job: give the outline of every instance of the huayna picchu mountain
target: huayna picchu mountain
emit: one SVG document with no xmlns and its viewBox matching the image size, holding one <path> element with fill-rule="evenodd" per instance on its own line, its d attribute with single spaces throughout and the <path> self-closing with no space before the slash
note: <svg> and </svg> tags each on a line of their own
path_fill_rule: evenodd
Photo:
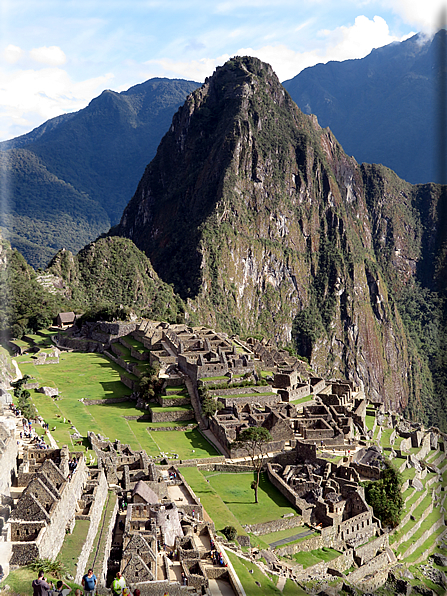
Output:
<svg viewBox="0 0 447 596">
<path fill-rule="evenodd" d="M 421 261 L 430 277 L 434 275 L 435 258 L 432 240 L 435 236 L 439 187 L 432 185 L 412 187 L 385 167 L 362 165 L 346 155 L 329 129 L 321 129 L 315 117 L 302 114 L 279 82 L 271 67 L 254 58 L 236 57 L 218 69 L 180 108 L 116 228 L 110 233 L 128 237 L 147 254 L 160 277 L 175 288 L 204 322 L 231 332 L 271 335 L 282 345 L 293 340 L 299 352 L 308 357 L 315 371 L 325 376 L 341 374 L 364 385 L 370 398 L 376 397 L 396 410 L 408 407 L 409 414 L 441 423 L 438 410 L 441 406 L 433 389 L 424 342 L 428 342 L 437 318 L 428 313 L 417 334 L 412 328 L 411 309 L 421 307 L 420 296 L 415 290 Z M 430 309 L 433 288 L 427 288 L 422 307 Z"/>
</svg>

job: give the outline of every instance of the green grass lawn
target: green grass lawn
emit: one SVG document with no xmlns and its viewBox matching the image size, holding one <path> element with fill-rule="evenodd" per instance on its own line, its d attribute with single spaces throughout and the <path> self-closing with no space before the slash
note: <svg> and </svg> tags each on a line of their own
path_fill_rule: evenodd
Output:
<svg viewBox="0 0 447 596">
<path fill-rule="evenodd" d="M 150 406 L 150 408 L 153 412 L 160 413 L 170 412 L 181 411 L 191 411 L 193 410 L 192 406 L 187 404 L 188 405 L 169 406 L 165 407 L 161 406 Z"/>
<path fill-rule="evenodd" d="M 247 596 L 265 596 L 273 595 L 281 596 L 281 594 L 288 596 L 294 595 L 299 596 L 305 596 L 305 592 L 290 580 L 288 580 L 283 592 L 276 588 L 276 576 L 275 583 L 262 573 L 257 566 L 239 557 L 233 553 L 225 551 L 232 564 L 241 582 Z M 255 582 L 260 583 L 259 587 Z"/>
<path fill-rule="evenodd" d="M 113 491 L 109 491 L 108 496 L 108 500 L 105 502 L 100 523 L 98 527 L 98 531 L 93 542 L 92 548 L 86 568 L 83 573 L 87 571 L 91 567 L 94 569 L 101 569 L 104 558 L 104 552 L 108 536 L 106 531 L 110 522 L 117 497 Z M 104 521 L 104 530 L 101 535 L 101 528 L 103 525 Z"/>
<path fill-rule="evenodd" d="M 399 546 L 397 552 L 403 555 L 408 548 L 413 543 L 440 518 L 441 514 L 437 508 L 424 520 L 420 527 L 410 539 Z M 411 560 L 416 560 L 420 555 L 426 547 L 421 547 L 414 553 L 420 553 L 416 556 L 411 555 Z M 432 532 L 432 535 L 438 534 L 445 530 L 445 526 L 441 526 L 436 532 Z"/>
<path fill-rule="evenodd" d="M 250 487 L 251 483 L 254 478 L 254 473 L 219 473 L 206 471 L 202 474 L 209 480 L 211 485 L 242 525 L 266 522 L 281 518 L 284 514 L 297 512 L 289 502 L 270 482 L 265 474 L 261 474 L 258 494 L 259 504 L 254 504 L 254 492 Z"/>
<path fill-rule="evenodd" d="M 203 506 L 208 514 L 215 524 L 216 530 L 221 532 L 224 527 L 229 526 L 234 526 L 239 535 L 246 535 L 245 531 L 238 520 L 223 501 L 211 484 L 207 482 L 202 473 L 195 467 L 181 468 L 181 472 L 195 493 L 200 499 Z"/>
<path fill-rule="evenodd" d="M 72 533 L 65 535 L 64 542 L 57 558 L 62 562 L 66 569 L 73 577 L 76 576 L 77 569 L 76 565 L 88 532 L 90 524 L 90 520 L 77 520 Z"/>
<path fill-rule="evenodd" d="M 16 360 L 22 373 L 30 375 L 43 385 L 57 387 L 63 396 L 72 399 L 103 399 L 113 397 L 122 397 L 130 394 L 130 390 L 121 383 L 120 378 L 123 369 L 102 355 L 95 353 L 62 353 L 59 359 L 60 363 L 49 366 L 36 366 L 32 363 L 26 364 L 22 361 L 29 359 L 25 356 L 16 357 Z"/>
<path fill-rule="evenodd" d="M 7 578 L 0 583 L 0 587 L 6 585 L 10 586 L 10 590 L 6 592 L 1 592 L 7 596 L 33 596 L 32 581 L 37 578 L 37 572 L 29 569 L 27 567 L 23 567 L 13 570 L 11 570 Z M 72 593 L 74 596 L 74 590 L 80 587 L 72 581 L 64 580 L 72 589 L 71 595 Z M 47 581 L 52 581 L 55 585 L 58 579 L 50 575 L 45 575 Z"/>
<path fill-rule="evenodd" d="M 298 405 L 306 403 L 312 401 L 314 397 L 313 394 L 294 400 L 292 400 L 289 402 L 295 405 Z"/>
<path fill-rule="evenodd" d="M 393 431 L 393 429 L 387 428 L 383 430 L 380 442 L 383 448 L 384 447 L 391 447 L 390 440 L 391 435 Z"/>
<path fill-rule="evenodd" d="M 280 540 L 294 536 L 307 531 L 310 528 L 307 526 L 298 526 L 296 527 L 278 531 L 263 535 L 261 537 L 263 541 L 269 544 Z"/>
<path fill-rule="evenodd" d="M 338 557 L 341 553 L 331 548 L 324 547 L 322 548 L 310 551 L 303 551 L 295 554 L 291 556 L 295 561 L 302 565 L 306 568 L 321 562 L 322 561 L 328 562 Z"/>
<path fill-rule="evenodd" d="M 121 368 L 103 356 L 93 353 L 73 353 L 61 353 L 60 365 L 40 366 L 22 363 L 27 357 L 20 357 L 16 359 L 23 374 L 33 376 L 41 385 L 58 387 L 61 399 L 57 401 L 40 393 L 32 392 L 32 398 L 40 414 L 51 428 L 56 427 L 52 434 L 58 444 L 66 444 L 73 447 L 70 437 L 70 420 L 84 438 L 89 430 L 107 437 L 112 440 L 118 438 L 137 450 L 145 449 L 149 455 L 159 456 L 160 452 L 177 452 L 182 459 L 207 457 L 219 455 L 213 446 L 196 430 L 168 432 L 164 431 L 149 433 L 151 423 L 135 420 L 127 420 L 123 416 L 142 416 L 142 412 L 134 407 L 134 402 L 128 401 L 114 404 L 86 406 L 80 399 L 102 399 L 114 397 L 126 397 L 131 391 L 120 382 Z M 157 423 L 157 426 L 181 426 L 181 423 Z M 189 409 L 187 405 L 181 409 Z"/>
<path fill-rule="evenodd" d="M 374 425 L 375 417 L 376 416 L 366 415 L 365 418 L 365 423 L 368 429 L 368 430 L 372 430 Z"/>
<path fill-rule="evenodd" d="M 129 345 L 133 348 L 141 352 L 145 352 L 148 351 L 141 342 L 140 342 L 131 336 L 129 335 L 123 338 L 126 342 Z"/>
</svg>

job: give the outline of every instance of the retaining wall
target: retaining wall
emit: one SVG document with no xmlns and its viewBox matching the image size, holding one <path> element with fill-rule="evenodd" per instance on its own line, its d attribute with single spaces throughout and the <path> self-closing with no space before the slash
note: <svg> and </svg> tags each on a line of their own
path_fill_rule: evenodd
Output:
<svg viewBox="0 0 447 596">
<path fill-rule="evenodd" d="M 257 536 L 268 534 L 277 531 L 298 527 L 303 525 L 303 521 L 301 516 L 294 516 L 292 517 L 279 519 L 268 522 L 250 525 L 246 527 L 247 531 Z"/>
<path fill-rule="evenodd" d="M 298 581 L 310 576 L 326 573 L 328 569 L 334 569 L 341 573 L 350 568 L 354 564 L 352 548 L 334 559 L 328 562 L 323 561 L 307 568 L 301 572 L 295 573 Z"/>
<path fill-rule="evenodd" d="M 416 550 L 428 539 L 430 535 L 434 532 L 440 527 L 444 525 L 443 515 L 439 520 L 432 525 L 431 528 L 427 529 L 417 541 L 410 545 L 403 555 L 403 559 L 409 556 Z"/>
<path fill-rule="evenodd" d="M 347 577 L 350 582 L 356 584 L 360 583 L 366 576 L 373 575 L 388 565 L 389 561 L 388 554 L 384 552 L 378 555 L 364 565 L 350 573 Z"/>
<path fill-rule="evenodd" d="M 166 412 L 158 412 L 151 410 L 151 414 L 152 422 L 172 422 L 185 421 L 194 419 L 194 412 L 191 408 L 191 410 L 182 410 Z"/>
</svg>

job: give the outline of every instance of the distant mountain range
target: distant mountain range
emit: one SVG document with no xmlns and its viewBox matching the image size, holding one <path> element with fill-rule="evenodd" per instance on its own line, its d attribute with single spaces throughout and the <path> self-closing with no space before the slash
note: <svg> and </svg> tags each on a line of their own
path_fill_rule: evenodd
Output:
<svg viewBox="0 0 447 596">
<path fill-rule="evenodd" d="M 124 208 L 134 193 L 146 167 L 156 154 L 158 144 L 170 127 L 174 113 L 199 83 L 181 80 L 152 79 L 121 93 L 106 90 L 81 111 L 52 119 L 30 133 L 0 144 L 0 168 L 4 171 L 3 185 L 7 191 L 0 219 L 0 226 L 14 247 L 19 249 L 34 267 L 44 267 L 61 247 L 75 252 L 118 223 Z M 315 65 L 283 84 L 299 107 L 306 113 L 316 115 L 322 128 L 329 126 L 347 153 L 354 156 L 358 163 L 381 163 L 393 169 L 402 178 L 413 183 L 436 181 L 436 103 L 435 82 L 437 73 L 436 58 L 445 43 L 445 30 L 429 40 L 417 35 L 401 43 L 396 43 L 374 50 L 364 59 Z"/>
<path fill-rule="evenodd" d="M 380 163 L 392 169 L 402 178 L 412 183 L 438 182 L 436 168 L 437 163 L 436 82 L 439 72 L 438 59 L 441 49 L 445 54 L 446 32 L 442 30 L 429 40 L 418 34 L 403 42 L 397 42 L 374 50 L 363 59 L 321 64 L 305 69 L 292 79 L 282 83 L 293 99 L 304 113 L 316 115 L 322 128 L 329 126 L 347 153 L 354 156 L 357 162 Z"/>
<path fill-rule="evenodd" d="M 18 248 L 34 267 L 44 267 L 60 247 L 76 251 L 118 222 L 124 208 L 133 194 L 146 166 L 154 156 L 161 138 L 169 128 L 174 113 L 190 92 L 199 87 L 199 82 L 155 78 L 120 93 L 106 90 L 83 110 L 52 119 L 28 134 L 0 144 L 0 166 L 6 174 L 4 178 L 7 199 L 0 216 L 0 226 L 6 233 L 13 247 Z"/>
</svg>

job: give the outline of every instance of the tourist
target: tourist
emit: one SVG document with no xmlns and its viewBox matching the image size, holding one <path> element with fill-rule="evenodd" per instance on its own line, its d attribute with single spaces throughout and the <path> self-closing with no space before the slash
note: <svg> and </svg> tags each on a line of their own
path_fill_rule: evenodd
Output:
<svg viewBox="0 0 447 596">
<path fill-rule="evenodd" d="M 120 572 L 117 572 L 116 577 L 113 581 L 112 584 L 111 589 L 112 587 L 112 593 L 116 596 L 121 596 L 123 590 L 126 586 L 125 578 L 124 578 Z"/>
<path fill-rule="evenodd" d="M 38 579 L 33 580 L 32 584 L 33 592 L 33 596 L 48 596 L 49 592 L 52 588 L 52 583 L 48 584 L 44 575 L 44 571 L 40 570 L 38 574 Z"/>
<path fill-rule="evenodd" d="M 81 582 L 84 590 L 84 596 L 94 596 L 96 588 L 97 583 L 97 579 L 93 572 L 93 568 L 89 568 L 87 573 L 83 577 Z"/>
<path fill-rule="evenodd" d="M 80 589 L 79 588 L 75 590 L 74 596 L 82 596 L 82 593 Z"/>
<path fill-rule="evenodd" d="M 68 595 L 71 591 L 71 587 L 66 584 L 63 580 L 59 580 L 56 585 L 56 589 L 51 592 L 52 596 L 68 596 Z M 61 589 L 64 587 L 65 585 L 65 589 Z"/>
</svg>

